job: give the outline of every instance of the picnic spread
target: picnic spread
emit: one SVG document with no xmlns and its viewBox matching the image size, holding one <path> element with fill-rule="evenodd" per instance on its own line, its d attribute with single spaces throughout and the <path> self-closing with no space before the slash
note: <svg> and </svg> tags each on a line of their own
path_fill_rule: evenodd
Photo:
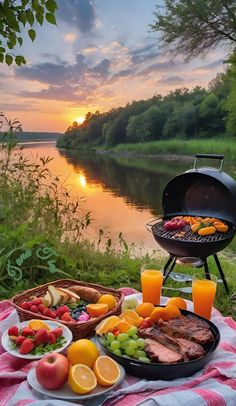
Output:
<svg viewBox="0 0 236 406">
<path fill-rule="evenodd" d="M 78 295 L 79 288 L 70 296 L 71 292 L 66 283 L 64 289 L 61 284 L 52 283 L 40 288 L 35 296 L 20 296 L 21 300 L 0 302 L 0 333 L 2 340 L 0 351 L 0 373 L 1 383 L 0 390 L 1 406 L 16 406 L 31 405 L 40 406 L 73 405 L 98 406 L 125 405 L 130 406 L 137 405 L 154 406 L 174 405 L 223 406 L 236 404 L 236 322 L 230 317 L 224 317 L 213 307 L 210 321 L 193 313 L 193 303 L 179 298 L 174 301 L 162 296 L 157 307 L 143 300 L 142 294 L 129 288 L 123 288 L 116 291 L 114 303 L 112 303 L 112 294 L 101 291 L 94 303 L 87 303 L 92 299 L 86 288 L 89 301 L 78 302 L 74 295 Z M 55 396 L 55 392 L 46 388 L 49 383 L 43 381 L 43 373 L 39 374 L 39 363 L 45 369 L 44 358 L 55 356 L 53 362 L 61 357 L 68 361 L 60 352 L 67 345 L 67 356 L 70 362 L 69 380 L 71 387 L 77 390 L 80 383 L 80 392 L 64 392 L 64 398 Z M 97 332 L 90 340 L 90 357 L 94 355 L 96 360 L 93 369 L 77 363 L 79 359 L 79 349 L 85 335 L 85 329 L 80 327 L 88 323 L 89 339 L 94 328 Z M 89 393 L 82 395 L 80 376 L 87 373 L 89 383 L 97 379 Z M 103 374 L 103 365 L 111 367 L 110 378 Z M 170 375 L 174 369 L 178 371 L 174 379 L 165 375 L 167 370 Z M 77 400 L 69 397 L 67 393 L 77 395 Z M 128 309 L 131 304 L 135 304 L 136 311 Z M 63 313 L 63 305 L 71 310 Z M 43 315 L 47 303 L 48 315 Z M 46 298 L 53 301 L 50 308 Z M 27 305 L 22 303 L 31 303 L 31 309 L 27 309 Z M 154 378 L 148 379 L 145 371 Z M 127 305 L 121 309 L 122 300 Z M 40 386 L 35 375 L 36 370 L 36 375 L 43 386 Z M 48 336 L 49 342 L 42 344 Z M 51 308 L 56 314 L 48 313 Z M 179 302 L 179 308 L 173 304 Z M 32 348 L 26 348 L 31 342 Z M 181 307 L 182 302 L 188 307 Z M 190 369 L 195 365 L 195 372 Z M 189 327 L 186 332 L 186 322 Z"/>
</svg>

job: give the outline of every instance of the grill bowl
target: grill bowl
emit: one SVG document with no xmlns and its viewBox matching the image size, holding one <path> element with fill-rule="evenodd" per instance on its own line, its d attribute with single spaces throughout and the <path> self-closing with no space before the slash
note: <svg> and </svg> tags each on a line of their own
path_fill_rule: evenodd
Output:
<svg viewBox="0 0 236 406">
<path fill-rule="evenodd" d="M 220 341 L 220 333 L 217 327 L 210 321 L 197 315 L 192 312 L 185 310 L 181 310 L 182 315 L 193 315 L 198 318 L 208 323 L 212 332 L 214 339 L 215 340 L 208 345 L 204 347 L 207 353 L 202 357 L 198 359 L 178 363 L 174 364 L 148 363 L 143 362 L 133 359 L 122 356 L 117 355 L 112 352 L 107 348 L 103 346 L 100 338 L 98 338 L 99 343 L 103 351 L 109 356 L 115 360 L 125 368 L 127 374 L 134 376 L 151 380 L 173 380 L 179 378 L 187 377 L 192 375 L 203 368 L 210 360 L 213 356 L 215 351 L 217 348 Z"/>
<path fill-rule="evenodd" d="M 177 230 L 167 231 L 163 230 L 163 226 L 166 220 L 168 220 L 171 218 L 166 218 L 151 225 L 151 231 L 157 243 L 164 249 L 171 254 L 175 256 L 184 257 L 200 257 L 204 258 L 214 254 L 224 249 L 230 243 L 233 238 L 235 234 L 235 227 L 231 223 L 224 221 L 229 226 L 229 230 L 225 233 L 216 232 L 215 234 L 206 236 L 200 236 L 197 234 L 193 234 L 188 225 L 183 230 Z M 174 237 L 181 231 L 186 231 L 186 234 L 182 237 Z"/>
</svg>

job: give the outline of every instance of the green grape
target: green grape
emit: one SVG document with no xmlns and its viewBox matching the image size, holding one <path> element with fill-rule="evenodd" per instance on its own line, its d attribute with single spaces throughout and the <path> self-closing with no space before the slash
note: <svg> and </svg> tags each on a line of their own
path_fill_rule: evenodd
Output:
<svg viewBox="0 0 236 406">
<path fill-rule="evenodd" d="M 120 349 L 116 349 L 112 352 L 117 355 L 122 355 L 121 352 L 121 350 Z"/>
<path fill-rule="evenodd" d="M 112 341 L 110 345 L 111 350 L 113 351 L 120 348 L 120 342 L 116 340 L 114 341 Z"/>
<path fill-rule="evenodd" d="M 135 335 L 132 335 L 132 339 L 136 340 L 140 339 L 139 338 L 137 334 L 133 334 Z"/>
<path fill-rule="evenodd" d="M 130 328 L 127 333 L 128 333 L 129 336 L 133 336 L 133 335 L 137 334 L 138 329 L 136 329 L 138 328 L 134 326 Z"/>
<path fill-rule="evenodd" d="M 135 340 L 131 339 L 129 340 L 128 341 L 128 346 L 132 348 L 137 348 L 137 345 Z"/>
<path fill-rule="evenodd" d="M 125 351 L 128 356 L 133 356 L 135 352 L 135 349 L 130 347 L 127 347 L 127 349 Z"/>
<path fill-rule="evenodd" d="M 136 350 L 135 354 L 136 354 L 138 358 L 142 357 L 146 357 L 146 353 L 145 352 L 140 350 Z"/>
<path fill-rule="evenodd" d="M 142 349 L 143 348 L 145 347 L 145 340 L 141 338 L 139 338 L 136 342 L 137 347 Z"/>
<path fill-rule="evenodd" d="M 120 348 L 125 350 L 128 346 L 128 340 L 124 341 L 120 343 Z"/>
<path fill-rule="evenodd" d="M 103 346 L 108 347 L 110 343 L 108 342 L 106 338 L 105 338 L 101 341 Z"/>
<path fill-rule="evenodd" d="M 139 359 L 138 357 L 139 361 L 146 362 L 146 363 L 150 363 L 151 362 L 150 359 L 149 359 L 146 357 L 139 357 Z"/>
<path fill-rule="evenodd" d="M 129 337 L 128 338 L 128 334 L 124 333 L 122 333 L 118 335 L 117 338 L 118 341 L 122 342 L 126 341 Z"/>
<path fill-rule="evenodd" d="M 109 332 L 106 337 L 109 342 L 110 343 L 115 340 L 115 337 L 113 333 Z"/>
</svg>

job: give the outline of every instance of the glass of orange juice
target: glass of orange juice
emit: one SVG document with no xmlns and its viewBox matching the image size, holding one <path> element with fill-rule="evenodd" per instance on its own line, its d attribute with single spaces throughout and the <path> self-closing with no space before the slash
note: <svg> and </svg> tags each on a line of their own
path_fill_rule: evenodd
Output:
<svg viewBox="0 0 236 406">
<path fill-rule="evenodd" d="M 154 305 L 159 305 L 160 303 L 161 294 L 163 281 L 163 274 L 161 265 L 160 265 L 156 263 L 149 263 L 151 264 L 146 264 L 141 267 L 141 283 L 143 299 L 143 302 L 149 302 L 153 304 Z"/>
<path fill-rule="evenodd" d="M 215 297 L 217 285 L 217 276 L 210 274 L 210 279 L 207 279 L 199 274 L 195 274 L 193 278 L 192 285 L 192 297 L 194 308 L 194 313 L 195 313 L 207 319 L 211 319 L 211 313 Z"/>
</svg>

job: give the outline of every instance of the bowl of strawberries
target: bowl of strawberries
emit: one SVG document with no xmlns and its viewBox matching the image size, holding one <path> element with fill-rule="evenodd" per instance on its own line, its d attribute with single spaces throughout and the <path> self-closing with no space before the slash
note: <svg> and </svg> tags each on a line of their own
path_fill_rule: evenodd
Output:
<svg viewBox="0 0 236 406">
<path fill-rule="evenodd" d="M 72 333 L 68 327 L 58 322 L 50 320 L 43 320 L 32 319 L 9 327 L 2 335 L 2 346 L 8 353 L 18 358 L 31 359 L 39 359 L 52 352 L 63 352 L 72 341 Z"/>
</svg>

